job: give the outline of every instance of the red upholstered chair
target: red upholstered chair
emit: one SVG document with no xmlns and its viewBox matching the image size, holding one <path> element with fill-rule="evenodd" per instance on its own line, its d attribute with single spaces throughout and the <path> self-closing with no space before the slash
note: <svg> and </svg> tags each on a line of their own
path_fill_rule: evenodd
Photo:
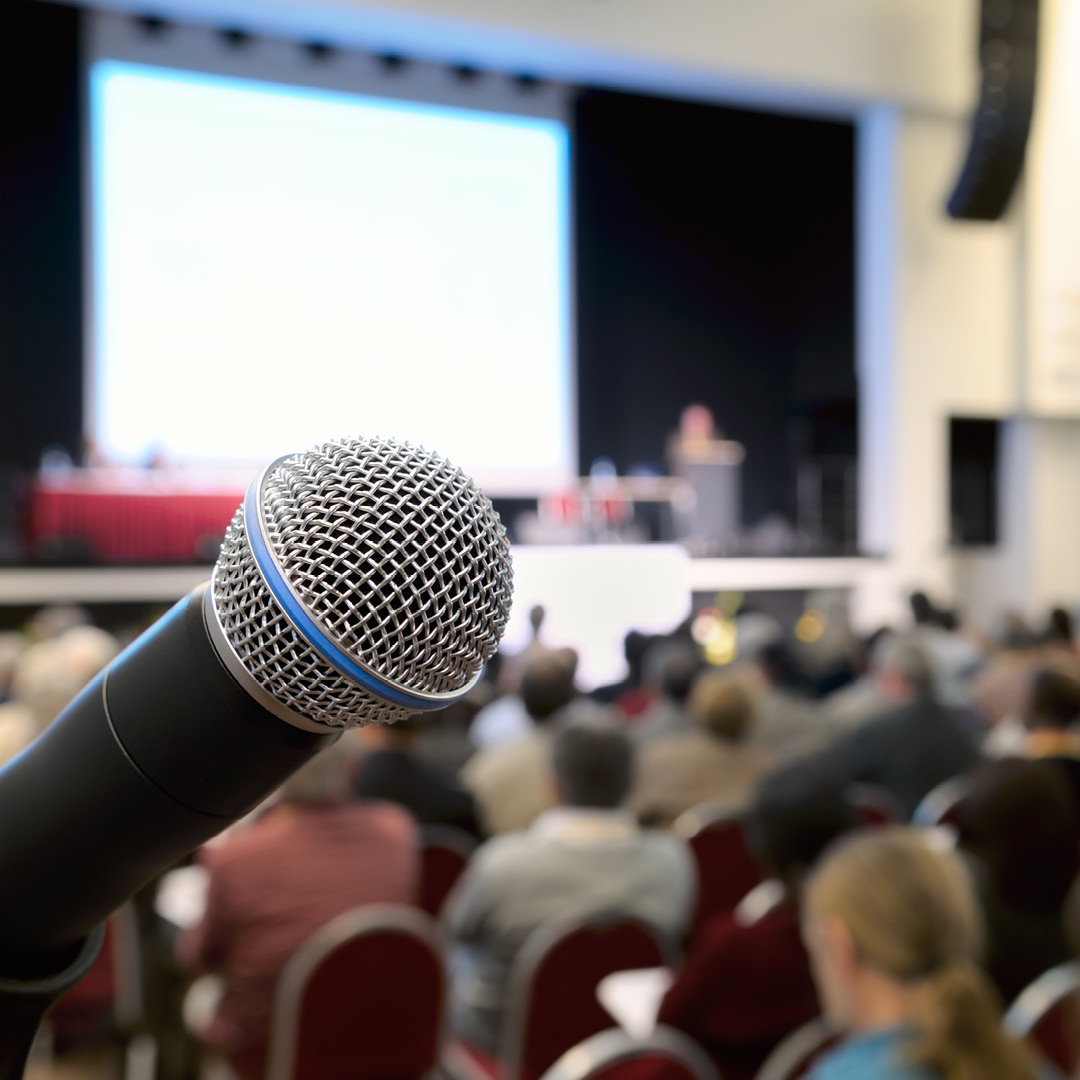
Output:
<svg viewBox="0 0 1080 1080">
<path fill-rule="evenodd" d="M 423 829 L 418 897 L 418 906 L 433 917 L 438 917 L 445 901 L 454 885 L 463 872 L 477 844 L 474 838 L 462 830 L 448 826 L 428 826 Z"/>
<path fill-rule="evenodd" d="M 675 965 L 675 950 L 656 929 L 635 919 L 613 916 L 553 927 L 542 927 L 531 935 L 516 960 L 511 975 L 500 1060 L 505 1080 L 538 1080 L 566 1051 L 589 1037 L 612 1026 L 613 1020 L 597 999 L 597 986 L 604 977 L 617 971 Z"/>
<path fill-rule="evenodd" d="M 958 776 L 942 782 L 925 796 L 916 808 L 912 817 L 912 825 L 924 828 L 932 828 L 942 826 L 957 826 L 961 807 L 970 790 L 970 780 L 963 776 Z"/>
<path fill-rule="evenodd" d="M 636 1039 L 620 1028 L 609 1029 L 592 1036 L 566 1052 L 544 1073 L 542 1080 L 719 1080 L 712 1062 L 700 1047 L 680 1031 L 660 1025 L 647 1038 Z"/>
<path fill-rule="evenodd" d="M 891 793 L 882 787 L 870 784 L 857 783 L 849 785 L 847 792 L 848 801 L 853 809 L 858 825 L 864 827 L 874 827 L 903 822 L 906 815 Z"/>
<path fill-rule="evenodd" d="M 1066 1076 L 1074 1076 L 1080 1063 L 1080 962 L 1070 962 L 1048 970 L 1022 991 L 1005 1015 L 1004 1026 L 1009 1033 L 1030 1043 Z"/>
<path fill-rule="evenodd" d="M 819 1017 L 794 1031 L 778 1044 L 763 1063 L 754 1080 L 794 1080 L 805 1075 L 820 1057 L 840 1041 L 842 1036 L 827 1020 Z"/>
<path fill-rule="evenodd" d="M 129 900 L 107 919 L 101 951 L 87 975 L 51 1008 L 48 1019 L 54 1042 L 61 1047 L 79 1043 L 84 1040 L 107 1039 L 125 1047 L 145 1025 L 143 987 L 143 969 L 138 927 L 134 904 Z"/>
<path fill-rule="evenodd" d="M 420 910 L 402 905 L 369 905 L 342 914 L 310 937 L 288 962 L 278 982 L 270 1035 L 267 1080 L 419 1080 L 437 1065 L 441 1049 L 446 981 L 442 941 L 436 924 Z"/>
<path fill-rule="evenodd" d="M 688 841 L 697 864 L 698 876 L 698 897 L 693 927 L 695 933 L 714 915 L 734 909 L 743 896 L 763 880 L 765 872 L 746 844 L 742 814 L 721 803 L 704 803 L 685 812 L 675 822 L 674 831 Z"/>
</svg>

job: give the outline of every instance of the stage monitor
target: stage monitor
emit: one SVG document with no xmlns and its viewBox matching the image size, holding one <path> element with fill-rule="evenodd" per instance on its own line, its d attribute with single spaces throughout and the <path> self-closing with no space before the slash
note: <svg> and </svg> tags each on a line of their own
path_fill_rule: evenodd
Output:
<svg viewBox="0 0 1080 1080">
<path fill-rule="evenodd" d="M 154 33 L 121 16 L 97 16 L 89 78 L 90 271 L 86 430 L 104 460 L 131 464 L 154 458 L 175 466 L 245 466 L 340 435 L 377 434 L 409 439 L 437 450 L 474 475 L 493 494 L 519 494 L 565 482 L 576 471 L 569 257 L 569 135 L 555 95 L 493 76 L 469 78 L 442 68 L 418 69 L 355 55 L 320 63 L 295 44 L 250 41 L 237 48 L 205 28 Z M 197 59 L 183 66 L 196 38 L 204 43 Z"/>
</svg>

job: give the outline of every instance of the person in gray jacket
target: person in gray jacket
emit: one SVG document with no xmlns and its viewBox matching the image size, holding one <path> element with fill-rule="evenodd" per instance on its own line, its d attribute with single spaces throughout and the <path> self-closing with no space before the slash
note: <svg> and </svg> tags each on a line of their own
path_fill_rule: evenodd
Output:
<svg viewBox="0 0 1080 1080">
<path fill-rule="evenodd" d="M 452 967 L 451 1015 L 456 1034 L 483 1051 L 497 1053 L 507 984 L 514 959 L 533 930 L 553 922 L 584 919 L 597 914 L 624 914 L 645 920 L 676 940 L 686 931 L 695 898 L 696 880 L 690 853 L 681 838 L 642 829 L 624 805 L 632 784 L 634 751 L 630 739 L 613 724 L 592 720 L 569 725 L 555 734 L 552 744 L 551 779 L 557 805 L 541 815 L 527 831 L 506 833 L 480 847 L 448 900 L 445 917 L 455 945 Z"/>
</svg>

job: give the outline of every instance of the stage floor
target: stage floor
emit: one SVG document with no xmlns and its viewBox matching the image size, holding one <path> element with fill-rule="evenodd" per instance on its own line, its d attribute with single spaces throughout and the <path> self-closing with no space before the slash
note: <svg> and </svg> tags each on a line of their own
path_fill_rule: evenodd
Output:
<svg viewBox="0 0 1080 1080">
<path fill-rule="evenodd" d="M 512 616 L 503 643 L 514 652 L 528 641 L 528 609 L 540 602 L 548 612 L 543 638 L 550 646 L 573 646 L 581 655 L 580 680 L 585 688 L 617 679 L 623 674 L 622 639 L 630 628 L 657 634 L 674 629 L 690 612 L 695 596 L 727 592 L 857 590 L 880 565 L 879 560 L 858 558 L 693 559 L 678 545 L 648 544 L 642 545 L 514 547 L 515 597 Z M 176 600 L 209 577 L 209 566 L 145 568 L 0 568 L 0 606 L 31 606 L 61 603 L 160 603 Z"/>
</svg>

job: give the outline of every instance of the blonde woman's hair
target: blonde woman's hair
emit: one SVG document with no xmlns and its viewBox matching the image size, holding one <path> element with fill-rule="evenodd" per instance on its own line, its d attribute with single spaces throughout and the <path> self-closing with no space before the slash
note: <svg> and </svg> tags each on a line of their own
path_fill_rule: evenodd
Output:
<svg viewBox="0 0 1080 1080">
<path fill-rule="evenodd" d="M 1031 1080 L 1037 1073 L 1026 1049 L 1003 1032 L 994 991 L 976 963 L 982 946 L 982 919 L 969 875 L 957 853 L 932 849 L 924 837 L 913 829 L 899 827 L 877 830 L 840 841 L 810 878 L 805 891 L 805 909 L 812 918 L 836 917 L 848 928 L 859 961 L 893 979 L 916 988 L 914 1015 L 910 1019 L 917 1034 L 907 1054 L 911 1063 L 934 1069 L 944 1080 L 972 1080 L 992 1076 L 997 1080 Z"/>
</svg>

